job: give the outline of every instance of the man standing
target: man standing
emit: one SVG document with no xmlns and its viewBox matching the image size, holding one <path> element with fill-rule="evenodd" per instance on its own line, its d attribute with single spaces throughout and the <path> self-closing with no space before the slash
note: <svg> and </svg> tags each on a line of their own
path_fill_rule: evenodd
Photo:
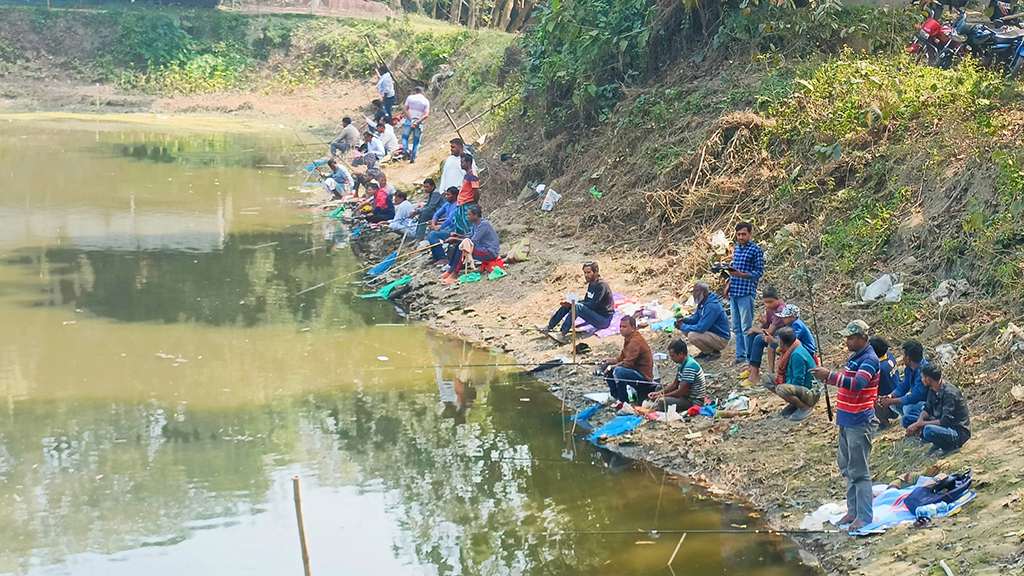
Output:
<svg viewBox="0 0 1024 576">
<path fill-rule="evenodd" d="M 339 152 L 343 154 L 358 146 L 359 142 L 359 131 L 352 123 L 350 117 L 347 116 L 342 119 L 343 128 L 338 138 L 330 143 L 331 156 L 336 156 Z"/>
<path fill-rule="evenodd" d="M 903 363 L 905 367 L 902 381 L 890 394 L 879 401 L 879 405 L 884 408 L 892 407 L 893 410 L 902 416 L 901 424 L 905 429 L 918 420 L 927 398 L 927 389 L 922 380 L 922 369 L 929 364 L 923 357 L 924 351 L 923 345 L 919 341 L 911 340 L 903 343 Z"/>
<path fill-rule="evenodd" d="M 417 86 L 412 94 L 408 96 L 404 103 L 405 119 L 402 141 L 403 149 L 407 151 L 409 155 L 410 163 L 414 163 L 418 152 L 422 129 L 422 124 L 430 114 L 430 101 L 423 95 L 424 88 Z M 412 147 L 408 146 L 410 133 L 413 135 Z"/>
<path fill-rule="evenodd" d="M 711 293 L 709 285 L 703 282 L 697 282 L 692 289 L 692 296 L 697 308 L 692 316 L 676 320 L 676 328 L 681 331 L 689 344 L 700 350 L 697 359 L 703 359 L 716 360 L 729 341 L 729 324 L 728 319 L 717 295 Z"/>
<path fill-rule="evenodd" d="M 460 188 L 463 183 L 463 179 L 466 173 L 462 168 L 462 156 L 465 152 L 464 143 L 461 138 L 455 138 L 450 141 L 451 155 L 446 158 L 443 166 L 439 188 L 443 191 L 451 187 Z M 476 173 L 477 169 L 474 161 L 471 169 Z"/>
<path fill-rule="evenodd" d="M 620 332 L 624 339 L 623 349 L 617 357 L 604 360 L 604 371 L 611 396 L 621 404 L 629 402 L 627 386 L 631 386 L 636 390 L 638 399 L 646 398 L 657 388 L 653 382 L 653 355 L 648 344 L 636 328 L 636 320 L 631 316 L 624 316 L 620 322 Z"/>
<path fill-rule="evenodd" d="M 441 208 L 444 203 L 444 197 L 437 191 L 435 183 L 432 178 L 426 178 L 423 183 L 423 190 L 427 195 L 427 201 L 423 206 L 413 212 L 413 215 L 417 217 L 417 228 L 415 234 L 416 238 L 422 240 L 425 238 L 428 223 L 433 219 L 436 212 Z"/>
<path fill-rule="evenodd" d="M 706 380 L 704 372 L 699 364 L 688 352 L 688 348 L 685 342 L 681 340 L 675 340 L 669 344 L 668 353 L 670 359 L 678 365 L 676 377 L 672 384 L 660 391 L 648 393 L 648 399 L 666 410 L 668 406 L 675 405 L 680 413 L 694 406 L 702 406 L 704 402 L 704 393 Z"/>
<path fill-rule="evenodd" d="M 376 86 L 383 100 L 383 108 L 386 112 L 388 116 L 392 116 L 393 108 L 396 98 L 396 92 L 393 77 L 386 65 L 381 65 L 378 70 L 379 75 L 379 79 Z"/>
<path fill-rule="evenodd" d="M 871 476 L 868 459 L 871 449 L 871 442 L 879 424 L 873 411 L 877 396 L 879 361 L 874 351 L 868 344 L 868 326 L 863 320 L 855 320 L 847 325 L 839 334 L 845 337 L 850 356 L 844 369 L 840 374 L 823 367 L 816 367 L 811 370 L 813 375 L 827 384 L 837 386 L 837 403 L 836 422 L 839 428 L 838 464 L 842 474 L 847 480 L 847 501 L 848 513 L 837 525 L 849 524 L 848 530 L 853 533 L 873 521 Z"/>
<path fill-rule="evenodd" d="M 923 382 L 928 389 L 927 399 L 918 420 L 905 429 L 908 436 L 920 435 L 923 442 L 929 442 L 934 444 L 928 454 L 944 457 L 954 453 L 971 437 L 970 420 L 967 406 L 960 391 L 954 386 L 942 380 L 941 370 L 938 366 L 929 364 L 921 369 Z"/>
<path fill-rule="evenodd" d="M 748 337 L 747 333 L 753 325 L 755 300 L 759 281 L 764 272 L 764 259 L 762 249 L 752 242 L 752 225 L 747 222 L 740 222 L 735 229 L 735 236 L 737 243 L 735 247 L 731 266 L 728 270 L 730 277 L 726 285 L 725 293 L 730 299 L 732 330 L 735 341 L 736 356 L 735 364 L 747 363 L 748 354 L 747 347 Z"/>
<path fill-rule="evenodd" d="M 573 329 L 571 310 L 575 307 L 575 317 L 583 319 L 589 324 L 600 330 L 608 327 L 614 314 L 614 306 L 612 292 L 607 283 L 600 277 L 599 266 L 596 262 L 588 262 L 583 264 L 582 269 L 584 277 L 587 283 L 587 290 L 585 299 L 574 304 L 564 300 L 560 303 L 560 307 L 553 315 L 545 328 L 537 328 L 543 332 L 550 332 L 564 318 L 560 333 L 552 337 L 564 344 L 567 340 L 569 332 Z"/>
<path fill-rule="evenodd" d="M 465 174 L 462 183 L 458 196 L 454 224 L 455 234 L 466 235 L 473 229 L 467 218 L 469 207 L 477 205 L 480 195 L 480 181 L 473 169 L 473 157 L 469 154 L 463 154 L 461 158 L 461 167 Z"/>
</svg>

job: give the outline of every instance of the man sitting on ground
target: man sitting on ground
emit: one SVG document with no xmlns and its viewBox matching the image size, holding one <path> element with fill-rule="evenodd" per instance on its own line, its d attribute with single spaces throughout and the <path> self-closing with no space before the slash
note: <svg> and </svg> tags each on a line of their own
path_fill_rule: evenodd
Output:
<svg viewBox="0 0 1024 576">
<path fill-rule="evenodd" d="M 392 115 L 386 111 L 383 101 L 376 99 L 371 102 L 373 110 L 373 118 L 364 116 L 369 130 L 376 130 L 378 123 L 383 123 L 392 124 Z"/>
<path fill-rule="evenodd" d="M 445 202 L 436 213 L 428 225 L 427 241 L 431 247 L 431 259 L 427 265 L 435 265 L 447 260 L 443 243 L 449 239 L 454 229 L 454 218 L 458 188 L 450 187 L 444 193 Z"/>
<path fill-rule="evenodd" d="M 879 406 L 884 409 L 889 407 L 902 416 L 901 423 L 904 428 L 908 428 L 912 424 L 918 420 L 927 398 L 927 388 L 923 383 L 921 374 L 924 367 L 930 364 L 923 357 L 924 349 L 920 342 L 913 340 L 903 343 L 903 362 L 905 366 L 902 382 L 887 397 L 879 399 Z"/>
<path fill-rule="evenodd" d="M 355 148 L 359 145 L 360 138 L 359 131 L 352 123 L 350 117 L 347 116 L 342 119 L 343 128 L 338 138 L 330 143 L 330 149 L 332 157 L 338 155 L 339 153 L 343 154 Z"/>
<path fill-rule="evenodd" d="M 412 216 L 415 211 L 415 207 L 407 198 L 407 193 L 403 191 L 396 191 L 394 195 L 394 199 L 397 203 L 395 207 L 395 215 L 388 223 L 389 227 L 394 231 L 402 235 L 415 233 L 416 223 Z"/>
<path fill-rule="evenodd" d="M 705 374 L 697 361 L 689 355 L 686 343 L 681 340 L 675 340 L 668 345 L 668 354 L 671 360 L 679 365 L 674 382 L 660 391 L 650 392 L 647 397 L 656 404 L 657 408 L 664 410 L 669 406 L 676 405 L 678 412 L 683 412 L 693 406 L 700 406 L 704 405 Z"/>
<path fill-rule="evenodd" d="M 717 295 L 711 293 L 709 285 L 703 282 L 697 282 L 692 289 L 692 296 L 697 307 L 693 315 L 677 320 L 676 326 L 684 335 L 686 342 L 701 351 L 696 357 L 698 360 L 707 358 L 714 360 L 720 357 L 722 351 L 728 344 L 730 336 L 729 321 Z"/>
<path fill-rule="evenodd" d="M 786 303 L 781 300 L 777 291 L 773 286 L 764 289 L 762 297 L 765 305 L 765 316 L 760 325 L 752 327 L 747 333 L 749 338 L 747 347 L 748 353 L 748 369 L 738 375 L 739 379 L 747 379 L 750 386 L 756 384 L 760 378 L 760 368 L 765 349 L 768 345 L 765 338 L 772 336 L 785 325 L 783 319 L 778 315 L 785 308 Z M 775 357 L 774 351 L 768 355 L 768 365 L 769 373 L 774 373 Z M 772 345 L 773 350 L 776 345 Z"/>
<path fill-rule="evenodd" d="M 391 124 L 387 123 L 379 123 L 376 128 L 377 136 L 384 148 L 386 154 L 389 155 L 394 154 L 400 147 L 398 139 Z"/>
<path fill-rule="evenodd" d="M 552 337 L 562 343 L 566 342 L 570 331 L 573 327 L 571 310 L 575 307 L 575 315 L 599 330 L 608 328 L 614 313 L 614 303 L 611 289 L 605 281 L 600 277 L 598 264 L 594 262 L 586 262 L 582 268 L 584 277 L 587 283 L 587 290 L 585 298 L 581 301 L 574 303 L 562 301 L 558 310 L 553 314 L 546 328 L 537 328 L 544 332 L 550 332 L 562 320 L 561 332 Z"/>
<path fill-rule="evenodd" d="M 376 182 L 372 181 L 366 185 L 369 196 L 364 202 L 357 207 L 357 212 L 361 212 L 364 206 L 371 206 L 372 210 L 366 218 L 367 222 L 372 223 L 386 222 L 395 217 L 395 207 L 392 199 Z"/>
<path fill-rule="evenodd" d="M 923 442 L 929 442 L 934 444 L 928 454 L 945 457 L 956 452 L 971 437 L 970 420 L 967 405 L 960 391 L 954 386 L 942 380 L 941 369 L 935 365 L 928 364 L 921 369 L 922 379 L 928 390 L 925 405 L 917 420 L 906 429 L 907 436 L 920 435 Z"/>
<path fill-rule="evenodd" d="M 426 178 L 423 183 L 423 190 L 427 195 L 427 201 L 412 213 L 417 219 L 417 227 L 415 233 L 415 237 L 420 240 L 424 240 L 426 235 L 427 225 L 433 219 L 435 214 L 442 206 L 445 202 L 443 196 L 437 191 L 435 181 L 431 178 Z"/>
<path fill-rule="evenodd" d="M 377 160 L 379 160 L 385 156 L 386 152 L 383 145 L 378 137 L 374 133 L 367 131 L 363 136 L 364 145 L 362 152 L 367 155 L 374 154 Z"/>
<path fill-rule="evenodd" d="M 880 429 L 888 428 L 890 420 L 897 416 L 888 406 L 884 407 L 880 404 L 882 399 L 889 396 L 898 385 L 900 380 L 900 376 L 896 358 L 889 349 L 889 344 L 884 338 L 876 336 L 869 339 L 869 344 L 878 356 L 880 368 L 879 373 L 880 377 L 878 395 L 879 399 L 876 403 L 876 414 L 880 422 Z"/>
<path fill-rule="evenodd" d="M 653 381 L 653 355 L 648 344 L 636 327 L 636 319 L 630 316 L 624 316 L 620 322 L 620 333 L 624 339 L 623 349 L 617 357 L 604 360 L 603 369 L 611 396 L 621 404 L 615 408 L 620 408 L 622 404 L 629 402 L 627 386 L 632 386 L 637 393 L 637 399 L 647 398 L 655 389 L 656 385 Z"/>
<path fill-rule="evenodd" d="M 801 310 L 798 306 L 788 303 L 778 315 L 782 320 L 785 326 L 792 328 L 804 347 L 812 356 L 816 356 L 816 343 L 813 335 L 807 326 L 799 316 Z M 765 341 L 774 344 L 778 344 L 778 339 L 772 336 L 765 336 Z"/>
<path fill-rule="evenodd" d="M 777 364 L 777 372 L 772 383 L 765 385 L 789 405 L 780 412 L 778 416 L 787 417 L 792 421 L 801 421 L 810 415 L 820 396 L 820 392 L 817 388 L 815 379 L 811 372 L 816 364 L 811 354 L 798 338 L 795 331 L 790 327 L 783 327 L 776 332 L 780 357 Z"/>
<path fill-rule="evenodd" d="M 453 252 L 449 265 L 449 270 L 441 276 L 445 284 L 450 284 L 456 282 L 467 257 L 477 262 L 483 262 L 498 258 L 500 247 L 498 235 L 488 220 L 482 218 L 482 211 L 479 206 L 474 206 L 469 209 L 468 218 L 473 227 L 468 237 L 461 238 L 453 234 L 449 242 L 459 244 L 458 248 Z"/>
</svg>

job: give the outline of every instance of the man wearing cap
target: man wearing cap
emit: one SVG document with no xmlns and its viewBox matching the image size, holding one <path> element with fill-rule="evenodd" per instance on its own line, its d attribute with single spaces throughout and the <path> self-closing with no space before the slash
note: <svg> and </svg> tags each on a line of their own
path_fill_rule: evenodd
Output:
<svg viewBox="0 0 1024 576">
<path fill-rule="evenodd" d="M 816 343 L 813 335 L 802 319 L 799 318 L 800 308 L 792 304 L 786 304 L 781 311 L 775 314 L 781 321 L 783 326 L 793 329 L 802 346 L 813 358 L 816 354 Z M 760 337 L 753 340 L 753 344 L 761 349 L 754 348 L 751 358 L 748 379 L 748 386 L 756 384 L 760 376 L 760 361 L 764 348 L 768 345 L 778 346 L 779 340 L 776 335 L 766 330 Z M 775 375 L 768 374 L 761 380 L 770 381 Z"/>
<path fill-rule="evenodd" d="M 748 353 L 747 348 L 748 332 L 753 324 L 756 297 L 759 280 L 764 272 L 764 259 L 762 249 L 752 242 L 752 225 L 747 222 L 740 222 L 735 229 L 735 236 L 737 243 L 735 247 L 731 266 L 727 269 L 730 276 L 725 289 L 725 295 L 730 299 L 732 330 L 735 340 L 735 364 L 747 363 Z"/>
<path fill-rule="evenodd" d="M 871 476 L 868 463 L 872 440 L 878 426 L 874 411 L 879 380 L 879 360 L 873 349 L 868 344 L 868 326 L 863 320 L 856 320 L 849 323 L 839 334 L 845 337 L 850 356 L 843 371 L 837 374 L 824 367 L 812 368 L 811 373 L 818 379 L 837 387 L 837 403 L 836 422 L 839 428 L 838 464 L 842 474 L 847 480 L 847 498 L 848 514 L 837 523 L 841 526 L 849 523 L 848 530 L 852 533 L 873 521 Z"/>
</svg>

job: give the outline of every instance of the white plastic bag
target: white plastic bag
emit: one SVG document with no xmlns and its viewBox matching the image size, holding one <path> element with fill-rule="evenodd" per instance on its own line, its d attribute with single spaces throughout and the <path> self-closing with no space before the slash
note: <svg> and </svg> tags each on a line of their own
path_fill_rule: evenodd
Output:
<svg viewBox="0 0 1024 576">
<path fill-rule="evenodd" d="M 552 189 L 548 188 L 544 199 L 540 208 L 544 211 L 551 211 L 556 203 L 561 199 L 561 195 L 556 192 Z"/>
<path fill-rule="evenodd" d="M 729 245 L 729 241 L 722 230 L 718 230 L 712 235 L 711 242 L 712 250 L 715 254 L 724 255 L 728 251 Z"/>
</svg>

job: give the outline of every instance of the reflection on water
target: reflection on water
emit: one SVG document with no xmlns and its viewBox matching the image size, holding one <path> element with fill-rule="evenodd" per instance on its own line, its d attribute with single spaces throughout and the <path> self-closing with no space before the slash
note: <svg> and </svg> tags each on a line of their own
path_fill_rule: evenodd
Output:
<svg viewBox="0 0 1024 576">
<path fill-rule="evenodd" d="M 678 536 L 650 534 L 649 529 L 711 529 L 756 523 L 744 508 L 707 499 L 699 489 L 576 440 L 546 388 L 531 379 L 488 368 L 458 366 L 501 363 L 502 357 L 417 328 L 397 326 L 393 305 L 354 298 L 366 287 L 341 283 L 301 294 L 304 289 L 359 268 L 336 230 L 300 217 L 287 200 L 292 179 L 216 161 L 253 148 L 252 137 L 135 133 L 109 127 L 96 132 L 54 124 L 24 124 L 0 134 L 0 154 L 15 170 L 0 175 L 0 464 L 0 574 L 269 574 L 301 571 L 290 478 L 300 474 L 314 574 L 664 574 Z M 675 574 L 809 574 L 791 543 L 774 536 L 690 535 L 675 562 Z M 59 149 L 68 164 L 95 178 L 78 180 L 73 195 L 43 186 L 35 174 Z M 178 161 L 191 154 L 210 154 L 212 163 Z M 636 530 L 624 535 L 561 533 Z M 196 143 L 219 142 L 212 151 Z M 143 143 L 145 163 L 135 156 Z"/>
</svg>

